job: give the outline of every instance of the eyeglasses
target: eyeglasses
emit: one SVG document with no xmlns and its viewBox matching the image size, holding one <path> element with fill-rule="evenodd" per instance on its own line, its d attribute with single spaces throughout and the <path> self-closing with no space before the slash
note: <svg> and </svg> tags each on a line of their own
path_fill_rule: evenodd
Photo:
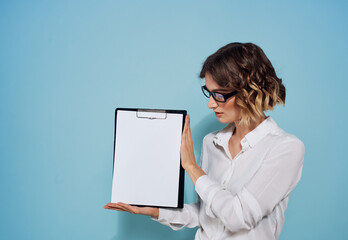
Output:
<svg viewBox="0 0 348 240">
<path fill-rule="evenodd" d="M 205 85 L 201 87 L 203 94 L 208 98 L 210 98 L 211 95 L 213 97 L 215 101 L 223 103 L 227 101 L 227 99 L 237 94 L 239 92 L 235 91 L 234 91 L 230 93 L 224 94 L 216 92 L 210 92 Z"/>
</svg>

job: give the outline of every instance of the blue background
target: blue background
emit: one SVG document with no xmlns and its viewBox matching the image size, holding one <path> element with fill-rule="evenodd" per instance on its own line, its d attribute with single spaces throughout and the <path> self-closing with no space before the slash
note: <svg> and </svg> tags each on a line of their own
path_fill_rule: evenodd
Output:
<svg viewBox="0 0 348 240">
<path fill-rule="evenodd" d="M 229 1 L 65 1 L 8 1 L 0 0 L 0 132 L 0 239 L 7 239 L 185 239 L 193 239 L 195 230 L 187 229 L 176 232 L 145 217 L 102 209 L 111 197 L 114 115 L 115 107 L 128 107 L 186 109 L 191 115 L 195 151 L 199 157 L 202 138 L 206 133 L 223 127 L 208 108 L 200 89 L 199 71 L 205 58 L 227 43 L 236 41 L 257 43 L 264 50 L 287 87 L 286 108 L 280 107 L 270 113 L 283 129 L 298 136 L 305 144 L 306 152 L 302 179 L 290 198 L 285 225 L 280 239 L 346 239 L 348 235 L 347 220 L 348 202 L 346 140 L 347 101 L 345 95 L 348 86 L 346 75 L 348 59 L 347 41 L 348 4 L 343 1 Z M 185 191 L 185 203 L 196 200 L 193 186 L 186 174 Z"/>
</svg>

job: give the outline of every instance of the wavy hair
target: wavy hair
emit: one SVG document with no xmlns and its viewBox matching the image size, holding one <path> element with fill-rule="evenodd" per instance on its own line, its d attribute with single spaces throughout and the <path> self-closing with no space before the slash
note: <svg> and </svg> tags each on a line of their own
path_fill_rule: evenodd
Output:
<svg viewBox="0 0 348 240">
<path fill-rule="evenodd" d="M 241 110 L 241 115 L 240 124 L 248 124 L 264 116 L 264 112 L 272 109 L 278 104 L 285 105 L 286 90 L 281 78 L 278 78 L 274 69 L 271 63 L 261 48 L 252 43 L 231 43 L 221 48 L 215 53 L 209 56 L 204 63 L 200 74 L 200 78 L 204 79 L 207 72 L 211 75 L 216 83 L 222 87 L 232 91 L 237 90 L 236 99 L 236 104 Z"/>
</svg>

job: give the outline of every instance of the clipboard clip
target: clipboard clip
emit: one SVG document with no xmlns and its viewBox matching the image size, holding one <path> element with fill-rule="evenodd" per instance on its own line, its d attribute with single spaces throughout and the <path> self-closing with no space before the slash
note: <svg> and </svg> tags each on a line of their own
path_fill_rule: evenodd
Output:
<svg viewBox="0 0 348 240">
<path fill-rule="evenodd" d="M 164 110 L 156 110 L 142 109 L 138 109 L 136 112 L 136 117 L 138 118 L 142 118 L 152 120 L 158 119 L 165 120 L 167 117 L 167 112 Z"/>
</svg>

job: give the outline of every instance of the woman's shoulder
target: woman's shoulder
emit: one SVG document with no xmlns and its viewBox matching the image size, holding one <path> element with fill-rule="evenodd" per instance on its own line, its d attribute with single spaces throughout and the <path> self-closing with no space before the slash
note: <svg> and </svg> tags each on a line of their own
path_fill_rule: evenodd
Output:
<svg viewBox="0 0 348 240">
<path fill-rule="evenodd" d="M 270 133 L 268 137 L 270 142 L 272 142 L 272 148 L 278 148 L 282 146 L 290 148 L 294 150 L 296 149 L 302 152 L 306 151 L 305 150 L 305 146 L 303 142 L 296 136 L 283 130 L 282 128 L 279 128 L 274 131 Z"/>
</svg>

